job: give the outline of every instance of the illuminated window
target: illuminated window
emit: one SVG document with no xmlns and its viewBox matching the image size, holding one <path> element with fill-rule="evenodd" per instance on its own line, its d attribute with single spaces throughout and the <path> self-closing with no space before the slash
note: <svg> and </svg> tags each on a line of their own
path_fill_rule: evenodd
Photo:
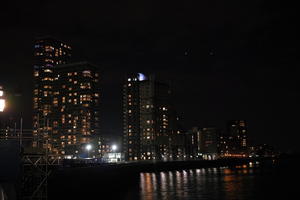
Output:
<svg viewBox="0 0 300 200">
<path fill-rule="evenodd" d="M 91 71 L 90 70 L 86 70 L 82 72 L 83 76 L 86 77 L 91 77 Z"/>
<path fill-rule="evenodd" d="M 34 71 L 34 76 L 37 77 L 39 76 L 39 72 L 38 71 Z"/>
<path fill-rule="evenodd" d="M 38 95 L 38 89 L 35 89 L 34 91 L 34 95 Z M 0 97 L 1 96 L 3 95 L 0 95 Z M 1 90 L 0 92 L 1 93 Z"/>
</svg>

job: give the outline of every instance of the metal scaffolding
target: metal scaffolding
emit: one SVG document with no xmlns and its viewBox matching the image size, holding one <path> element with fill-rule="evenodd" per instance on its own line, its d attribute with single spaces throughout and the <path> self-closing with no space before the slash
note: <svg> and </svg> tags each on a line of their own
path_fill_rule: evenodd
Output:
<svg viewBox="0 0 300 200">
<path fill-rule="evenodd" d="M 20 189 L 18 196 L 18 199 L 25 200 L 25 199 L 36 200 L 48 199 L 48 179 L 54 169 L 60 165 L 60 160 L 56 157 L 48 153 L 48 148 L 47 148 L 32 148 L 33 140 L 39 140 L 39 142 L 45 143 L 47 147 L 48 147 L 48 137 L 33 138 L 32 134 L 32 130 L 15 130 L 8 130 L 0 129 L 0 140 L 11 140 L 18 141 L 20 154 L 19 154 L 21 162 L 19 180 L 18 184 Z"/>
</svg>

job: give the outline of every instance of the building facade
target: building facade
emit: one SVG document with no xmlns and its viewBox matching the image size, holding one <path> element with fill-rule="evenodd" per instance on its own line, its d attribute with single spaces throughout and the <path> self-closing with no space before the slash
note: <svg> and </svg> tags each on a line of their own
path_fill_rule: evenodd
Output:
<svg viewBox="0 0 300 200">
<path fill-rule="evenodd" d="M 62 155 L 80 157 L 80 154 L 83 153 L 85 145 L 92 143 L 94 148 L 92 150 L 96 155 L 98 150 L 100 133 L 100 73 L 98 67 L 87 62 L 82 62 L 76 63 L 55 66 L 54 71 L 52 109 L 51 117 L 49 123 L 52 128 L 51 135 L 52 142 L 51 143 L 52 152 Z"/>
<path fill-rule="evenodd" d="M 140 82 L 146 78 L 141 74 L 134 74 L 126 77 L 124 81 L 123 88 L 123 103 L 122 107 L 123 113 L 123 142 L 122 146 L 125 157 L 125 160 L 140 160 L 140 116 Z"/>
<path fill-rule="evenodd" d="M 33 103 L 34 110 L 33 117 L 33 134 L 34 138 L 33 147 L 42 148 L 47 148 L 53 156 L 72 158 L 85 157 L 86 150 L 85 147 L 88 144 L 94 148 L 88 150 L 89 156 L 97 156 L 99 152 L 100 138 L 100 84 L 100 75 L 98 67 L 87 62 L 73 63 L 70 62 L 72 49 L 68 44 L 49 37 L 43 37 L 36 40 L 34 48 L 34 80 Z"/>
<path fill-rule="evenodd" d="M 201 129 L 200 140 L 200 152 L 202 153 L 203 159 L 212 160 L 218 158 L 219 153 L 218 146 L 219 140 L 219 136 L 217 128 L 213 127 L 209 127 L 207 128 L 203 128 Z"/>
<path fill-rule="evenodd" d="M 229 148 L 228 152 L 229 152 L 228 156 L 237 156 L 235 157 L 245 156 L 247 153 L 247 128 L 246 121 L 244 120 L 232 120 L 228 122 L 227 127 L 227 138 L 228 136 L 227 142 L 229 146 Z"/>
<path fill-rule="evenodd" d="M 64 64 L 70 61 L 71 55 L 71 47 L 67 44 L 50 37 L 45 37 L 36 39 L 34 46 L 34 67 L 33 76 L 34 80 L 33 101 L 33 135 L 35 138 L 33 145 L 35 147 L 45 147 L 45 143 L 42 142 L 41 138 L 47 133 L 51 132 L 53 127 L 49 121 L 51 119 L 53 112 L 53 83 L 55 76 L 54 67 L 59 64 Z"/>
<path fill-rule="evenodd" d="M 123 93 L 123 150 L 126 160 L 164 160 L 172 158 L 170 142 L 172 135 L 180 133 L 176 122 L 177 118 L 175 115 L 174 109 L 171 102 L 171 93 L 170 86 L 167 84 L 156 80 L 154 76 L 147 77 L 140 73 L 127 77 L 124 84 Z"/>
</svg>

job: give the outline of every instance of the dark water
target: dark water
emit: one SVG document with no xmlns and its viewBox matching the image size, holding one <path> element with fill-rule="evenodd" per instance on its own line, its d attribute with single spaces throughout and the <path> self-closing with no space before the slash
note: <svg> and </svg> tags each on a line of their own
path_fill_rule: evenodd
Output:
<svg viewBox="0 0 300 200">
<path fill-rule="evenodd" d="M 140 173 L 139 190 L 135 192 L 139 193 L 139 199 L 144 200 L 167 200 L 171 199 L 190 200 L 196 199 L 199 200 L 211 200 L 215 199 L 238 200 L 267 199 L 298 199 L 300 194 L 300 188 L 298 188 L 299 174 L 299 170 L 297 165 L 292 165 L 288 164 L 279 166 L 275 163 L 265 166 L 261 166 L 253 164 L 250 165 L 238 166 L 231 168 L 190 169 L 192 170 L 171 171 L 154 173 Z M 294 197 L 291 195 L 297 195 Z"/>
<path fill-rule="evenodd" d="M 296 159 L 290 160 L 286 159 L 283 161 L 270 161 L 262 163 L 249 163 L 245 165 L 223 168 L 191 169 L 150 173 L 145 173 L 131 172 L 127 169 L 121 170 L 90 168 L 77 168 L 63 171 L 55 176 L 49 182 L 49 199 L 96 199 L 139 200 L 240 200 L 293 199 L 300 199 L 300 189 L 299 185 L 300 177 L 300 165 L 297 163 L 300 159 Z"/>
</svg>

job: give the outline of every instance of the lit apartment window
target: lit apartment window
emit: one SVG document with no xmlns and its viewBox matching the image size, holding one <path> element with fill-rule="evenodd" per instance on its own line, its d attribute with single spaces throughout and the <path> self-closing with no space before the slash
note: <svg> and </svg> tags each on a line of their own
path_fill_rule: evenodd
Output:
<svg viewBox="0 0 300 200">
<path fill-rule="evenodd" d="M 91 71 L 90 70 L 86 70 L 82 72 L 83 76 L 86 77 L 91 77 Z"/>
<path fill-rule="evenodd" d="M 38 89 L 35 89 L 34 91 L 34 95 L 38 95 Z"/>
</svg>

